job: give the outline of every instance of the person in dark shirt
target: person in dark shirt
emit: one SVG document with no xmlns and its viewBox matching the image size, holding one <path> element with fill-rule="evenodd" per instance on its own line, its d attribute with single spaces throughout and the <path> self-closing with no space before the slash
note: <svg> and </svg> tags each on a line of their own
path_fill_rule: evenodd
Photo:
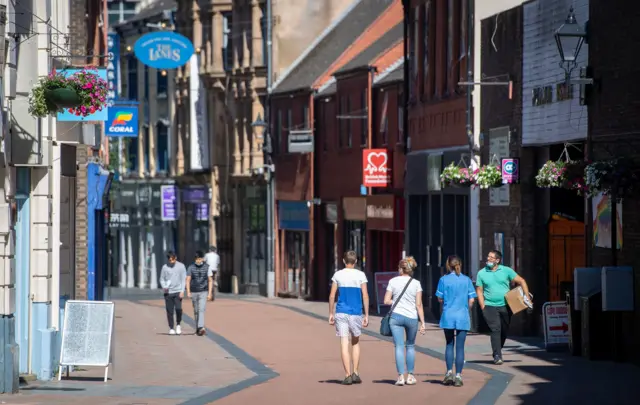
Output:
<svg viewBox="0 0 640 405">
<path fill-rule="evenodd" d="M 195 320 L 197 329 L 195 333 L 199 336 L 203 336 L 206 334 L 204 324 L 204 316 L 206 308 L 206 302 L 212 300 L 213 296 L 213 272 L 204 261 L 204 253 L 200 250 L 196 252 L 194 263 L 187 268 L 186 282 L 187 296 L 192 299 Z"/>
</svg>

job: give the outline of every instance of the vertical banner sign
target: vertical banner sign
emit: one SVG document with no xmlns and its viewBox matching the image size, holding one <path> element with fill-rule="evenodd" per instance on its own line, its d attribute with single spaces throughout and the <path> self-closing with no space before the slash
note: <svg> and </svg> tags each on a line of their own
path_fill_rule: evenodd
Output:
<svg viewBox="0 0 640 405">
<path fill-rule="evenodd" d="M 502 180 L 503 184 L 513 184 L 519 182 L 519 158 L 504 158 L 501 160 Z"/>
<path fill-rule="evenodd" d="M 118 34 L 114 33 L 109 33 L 107 38 L 108 56 L 107 69 L 106 67 L 107 75 L 108 90 L 107 101 L 107 106 L 112 107 L 119 94 L 119 75 L 120 53 L 119 55 L 120 47 L 120 39 Z"/>
<path fill-rule="evenodd" d="M 199 74 L 200 55 L 192 54 L 190 61 L 189 96 L 190 98 L 190 169 L 196 171 L 205 170 L 209 168 L 209 151 L 208 138 L 207 109 L 206 92 Z"/>
<path fill-rule="evenodd" d="M 387 187 L 390 183 L 390 174 L 388 152 L 386 149 L 364 149 L 362 165 L 363 169 L 363 185 L 366 187 Z"/>
<path fill-rule="evenodd" d="M 178 210 L 177 203 L 178 202 L 177 195 L 177 187 L 174 185 L 161 185 L 161 221 L 175 221 L 178 219 L 177 214 Z"/>
</svg>

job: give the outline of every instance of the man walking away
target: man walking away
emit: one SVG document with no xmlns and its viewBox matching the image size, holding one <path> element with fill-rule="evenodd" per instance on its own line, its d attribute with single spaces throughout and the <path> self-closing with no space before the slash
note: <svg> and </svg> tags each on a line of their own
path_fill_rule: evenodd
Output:
<svg viewBox="0 0 640 405">
<path fill-rule="evenodd" d="M 511 314 L 506 302 L 505 296 L 509 291 L 512 282 L 522 287 L 525 297 L 530 297 L 528 286 L 525 280 L 520 276 L 511 268 L 501 264 L 502 256 L 502 252 L 495 250 L 491 250 L 488 255 L 485 268 L 481 269 L 477 274 L 476 287 L 478 301 L 484 317 L 491 332 L 491 343 L 493 354 L 494 364 L 499 365 L 503 364 L 502 352 L 510 327 Z"/>
<path fill-rule="evenodd" d="M 181 335 L 182 306 L 182 301 L 184 294 L 186 279 L 186 267 L 180 262 L 178 262 L 175 252 L 169 251 L 167 255 L 168 262 L 161 268 L 160 283 L 164 293 L 165 303 L 170 335 Z M 174 330 L 174 310 L 175 316 L 176 327 Z"/>
<path fill-rule="evenodd" d="M 204 261 L 204 253 L 199 250 L 195 256 L 195 262 L 188 267 L 186 277 L 186 282 L 187 294 L 192 300 L 194 311 L 194 316 L 196 324 L 196 335 L 201 336 L 206 334 L 204 326 L 204 318 L 207 300 L 212 300 L 213 279 L 213 275 L 212 271 Z"/>
<path fill-rule="evenodd" d="M 345 372 L 345 378 L 341 383 L 345 385 L 358 384 L 362 382 L 359 373 L 360 350 L 359 341 L 362 327 L 368 327 L 369 299 L 367 287 L 367 279 L 365 273 L 355 268 L 357 257 L 355 251 L 349 251 L 344 254 L 343 261 L 345 268 L 336 272 L 333 277 L 329 301 L 329 325 L 335 325 L 337 335 L 340 339 L 342 361 Z M 339 290 L 338 306 L 334 306 L 336 295 Z M 352 356 L 349 352 L 349 344 L 351 340 Z M 364 308 L 364 319 L 363 316 L 363 306 Z M 353 363 L 353 370 L 350 369 Z"/>
<path fill-rule="evenodd" d="M 214 284 L 212 300 L 215 300 L 215 294 L 218 288 L 219 278 L 220 257 L 217 253 L 217 248 L 214 246 L 210 246 L 209 251 L 205 256 L 205 262 L 213 272 L 213 282 Z"/>
</svg>

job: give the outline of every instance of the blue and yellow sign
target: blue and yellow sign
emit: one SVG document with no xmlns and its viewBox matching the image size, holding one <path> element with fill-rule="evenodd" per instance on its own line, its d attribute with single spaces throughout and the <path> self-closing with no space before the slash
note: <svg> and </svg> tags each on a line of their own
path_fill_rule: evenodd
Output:
<svg viewBox="0 0 640 405">
<path fill-rule="evenodd" d="M 139 130 L 139 121 L 138 106 L 118 106 L 116 105 L 109 108 L 108 113 L 108 119 L 105 123 L 105 135 L 109 137 L 137 137 Z"/>
</svg>

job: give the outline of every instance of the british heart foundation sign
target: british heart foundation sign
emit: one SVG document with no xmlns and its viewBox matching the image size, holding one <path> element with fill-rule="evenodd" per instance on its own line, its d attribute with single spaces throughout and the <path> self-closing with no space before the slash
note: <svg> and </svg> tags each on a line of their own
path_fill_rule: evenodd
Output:
<svg viewBox="0 0 640 405">
<path fill-rule="evenodd" d="M 365 149 L 363 152 L 363 185 L 366 187 L 387 187 L 390 182 L 390 172 L 389 165 L 390 165 L 388 153 L 387 149 Z"/>
</svg>

